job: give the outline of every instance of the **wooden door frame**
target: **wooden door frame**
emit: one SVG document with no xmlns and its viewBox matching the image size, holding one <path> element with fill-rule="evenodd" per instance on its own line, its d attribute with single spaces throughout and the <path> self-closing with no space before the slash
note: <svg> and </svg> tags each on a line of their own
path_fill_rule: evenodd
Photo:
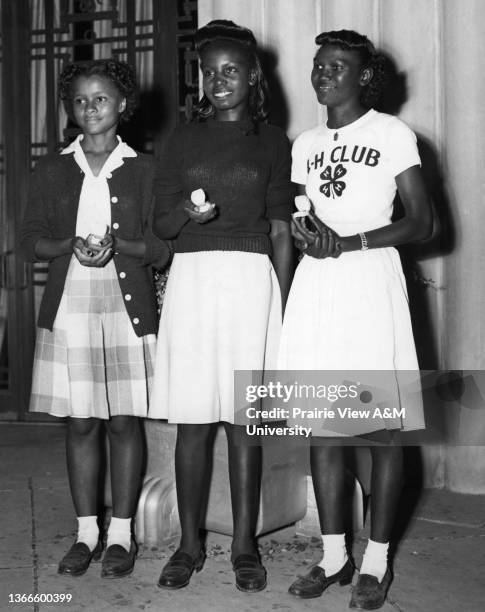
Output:
<svg viewBox="0 0 485 612">
<path fill-rule="evenodd" d="M 24 69 L 29 64 L 30 9 L 28 0 L 2 0 L 1 5 L 3 50 L 2 82 L 6 196 L 6 203 L 9 229 L 7 250 L 13 255 L 8 257 L 8 275 L 13 281 L 9 290 L 8 305 L 9 391 L 3 398 L 7 404 L 7 416 L 21 419 L 27 410 L 30 391 L 30 376 L 35 335 L 32 283 L 30 277 L 30 266 L 24 263 L 18 252 L 20 226 L 27 199 L 27 192 L 30 169 L 30 84 L 29 71 Z"/>
</svg>

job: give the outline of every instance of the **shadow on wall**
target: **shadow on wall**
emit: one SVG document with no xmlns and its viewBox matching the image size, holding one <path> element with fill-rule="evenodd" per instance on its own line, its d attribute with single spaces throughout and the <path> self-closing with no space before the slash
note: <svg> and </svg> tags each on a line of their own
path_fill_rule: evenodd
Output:
<svg viewBox="0 0 485 612">
<path fill-rule="evenodd" d="M 259 55 L 263 70 L 268 83 L 270 110 L 268 122 L 278 126 L 286 132 L 289 126 L 289 107 L 286 95 L 280 79 L 277 73 L 278 56 L 272 48 L 260 48 Z"/>
<path fill-rule="evenodd" d="M 418 147 L 422 163 L 422 171 L 427 189 L 431 202 L 433 214 L 433 232 L 431 238 L 424 243 L 405 246 L 400 249 L 401 258 L 407 281 L 411 313 L 420 367 L 424 369 L 439 369 L 440 365 L 437 349 L 438 342 L 436 336 L 439 331 L 431 319 L 433 315 L 430 309 L 430 300 L 439 298 L 439 294 L 443 289 L 439 280 L 424 272 L 421 262 L 448 254 L 454 249 L 455 240 L 453 219 L 437 150 L 429 140 L 417 133 Z"/>
<path fill-rule="evenodd" d="M 431 278 L 423 272 L 421 262 L 449 253 L 453 250 L 454 242 L 453 224 L 438 153 L 433 143 L 418 133 L 416 133 L 422 165 L 422 172 L 433 210 L 433 234 L 425 243 L 407 245 L 399 249 L 408 288 L 411 314 L 420 367 L 424 369 L 438 369 L 440 364 L 437 352 L 437 342 L 435 326 L 432 322 L 432 314 L 430 308 L 430 300 L 432 293 L 442 291 L 436 279 Z M 408 99 L 408 89 L 406 73 L 399 71 L 392 57 L 386 53 L 382 52 L 385 59 L 385 66 L 389 81 L 384 95 L 376 107 L 379 111 L 397 115 Z M 398 195 L 395 197 L 393 222 L 404 216 L 404 209 Z"/>
<path fill-rule="evenodd" d="M 433 234 L 424 244 L 411 244 L 399 248 L 408 290 L 411 315 L 420 369 L 436 370 L 440 367 L 439 356 L 437 352 L 439 330 L 433 319 L 432 305 L 442 288 L 437 280 L 424 271 L 423 262 L 449 253 L 453 250 L 455 241 L 453 220 L 438 151 L 433 143 L 420 134 L 416 133 L 424 180 L 431 202 L 433 214 Z M 419 491 L 423 486 L 425 478 L 422 452 L 420 447 L 407 446 L 404 453 L 404 461 L 405 483 L 416 491 L 416 495 L 408 495 L 407 502 L 401 507 L 394 531 L 401 535 L 406 531 L 409 518 L 419 502 Z M 399 71 L 393 59 L 384 53 L 390 80 L 389 86 L 377 110 L 397 115 L 408 98 L 408 88 L 406 74 Z M 425 394 L 424 399 L 426 426 L 428 431 L 440 432 L 443 426 L 432 402 L 428 402 Z M 394 205 L 393 222 L 405 215 L 402 203 L 397 195 Z"/>
<path fill-rule="evenodd" d="M 138 107 L 130 121 L 120 124 L 119 131 L 120 136 L 132 147 L 136 150 L 141 151 L 146 151 L 147 142 L 155 142 L 166 124 L 169 113 L 166 103 L 167 97 L 163 95 L 163 91 L 159 89 L 144 90 L 140 94 Z"/>
</svg>

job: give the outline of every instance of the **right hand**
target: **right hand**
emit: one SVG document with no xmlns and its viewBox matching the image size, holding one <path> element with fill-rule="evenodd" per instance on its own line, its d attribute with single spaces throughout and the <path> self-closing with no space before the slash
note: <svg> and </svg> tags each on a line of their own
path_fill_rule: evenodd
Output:
<svg viewBox="0 0 485 612">
<path fill-rule="evenodd" d="M 77 236 L 71 242 L 73 252 L 81 265 L 89 267 L 104 267 L 114 253 L 111 247 L 93 250 L 93 246 L 87 244 L 85 240 L 81 237 Z"/>
<path fill-rule="evenodd" d="M 199 212 L 193 203 L 189 200 L 185 200 L 184 208 L 191 219 L 196 222 L 202 224 L 207 222 L 217 216 L 217 209 L 215 206 L 211 208 L 205 212 Z"/>
<path fill-rule="evenodd" d="M 330 257 L 339 257 L 342 252 L 338 235 L 318 218 L 311 210 L 307 218 L 310 221 L 310 225 L 315 228 L 315 231 L 311 231 L 305 222 L 305 218 L 292 219 L 292 233 L 295 239 L 296 246 L 309 256 L 319 259 Z"/>
</svg>

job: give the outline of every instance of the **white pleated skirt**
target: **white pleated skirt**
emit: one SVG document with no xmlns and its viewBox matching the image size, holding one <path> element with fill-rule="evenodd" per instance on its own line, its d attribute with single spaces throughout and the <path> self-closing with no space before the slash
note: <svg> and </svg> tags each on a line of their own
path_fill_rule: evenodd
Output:
<svg viewBox="0 0 485 612">
<path fill-rule="evenodd" d="M 192 424 L 222 421 L 234 423 L 234 370 L 274 369 L 276 365 L 281 326 L 281 298 L 279 285 L 269 257 L 261 254 L 232 251 L 205 251 L 192 253 L 177 253 L 173 260 L 162 309 L 157 345 L 154 379 L 148 417 L 166 419 L 170 422 Z"/>
<path fill-rule="evenodd" d="M 399 256 L 394 247 L 344 253 L 338 258 L 315 259 L 309 256 L 303 257 L 296 271 L 286 308 L 279 353 L 278 367 L 283 370 L 340 371 L 342 376 L 360 371 L 381 371 L 383 383 L 389 379 L 389 372 L 395 372 L 395 404 L 405 405 L 405 418 L 380 419 L 373 416 L 367 420 L 361 419 L 351 427 L 346 419 L 329 421 L 313 428 L 312 435 L 328 436 L 367 433 L 384 429 L 419 429 L 424 427 L 423 409 L 419 383 L 414 382 L 420 376 L 408 304 L 406 285 Z M 402 383 L 403 379 L 414 381 L 409 393 Z M 370 380 L 380 382 L 377 372 Z"/>
</svg>

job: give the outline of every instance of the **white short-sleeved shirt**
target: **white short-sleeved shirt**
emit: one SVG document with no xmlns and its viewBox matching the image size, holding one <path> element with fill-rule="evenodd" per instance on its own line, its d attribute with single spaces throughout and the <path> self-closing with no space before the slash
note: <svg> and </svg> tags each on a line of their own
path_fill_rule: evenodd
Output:
<svg viewBox="0 0 485 612">
<path fill-rule="evenodd" d="M 339 129 L 332 129 L 322 125 L 302 133 L 294 142 L 292 153 L 292 181 L 306 186 L 306 193 L 313 203 L 317 214 L 326 224 L 342 236 L 378 228 L 390 223 L 396 188 L 395 177 L 410 167 L 420 164 L 415 135 L 409 127 L 396 117 L 371 109 L 357 120 Z"/>
</svg>

